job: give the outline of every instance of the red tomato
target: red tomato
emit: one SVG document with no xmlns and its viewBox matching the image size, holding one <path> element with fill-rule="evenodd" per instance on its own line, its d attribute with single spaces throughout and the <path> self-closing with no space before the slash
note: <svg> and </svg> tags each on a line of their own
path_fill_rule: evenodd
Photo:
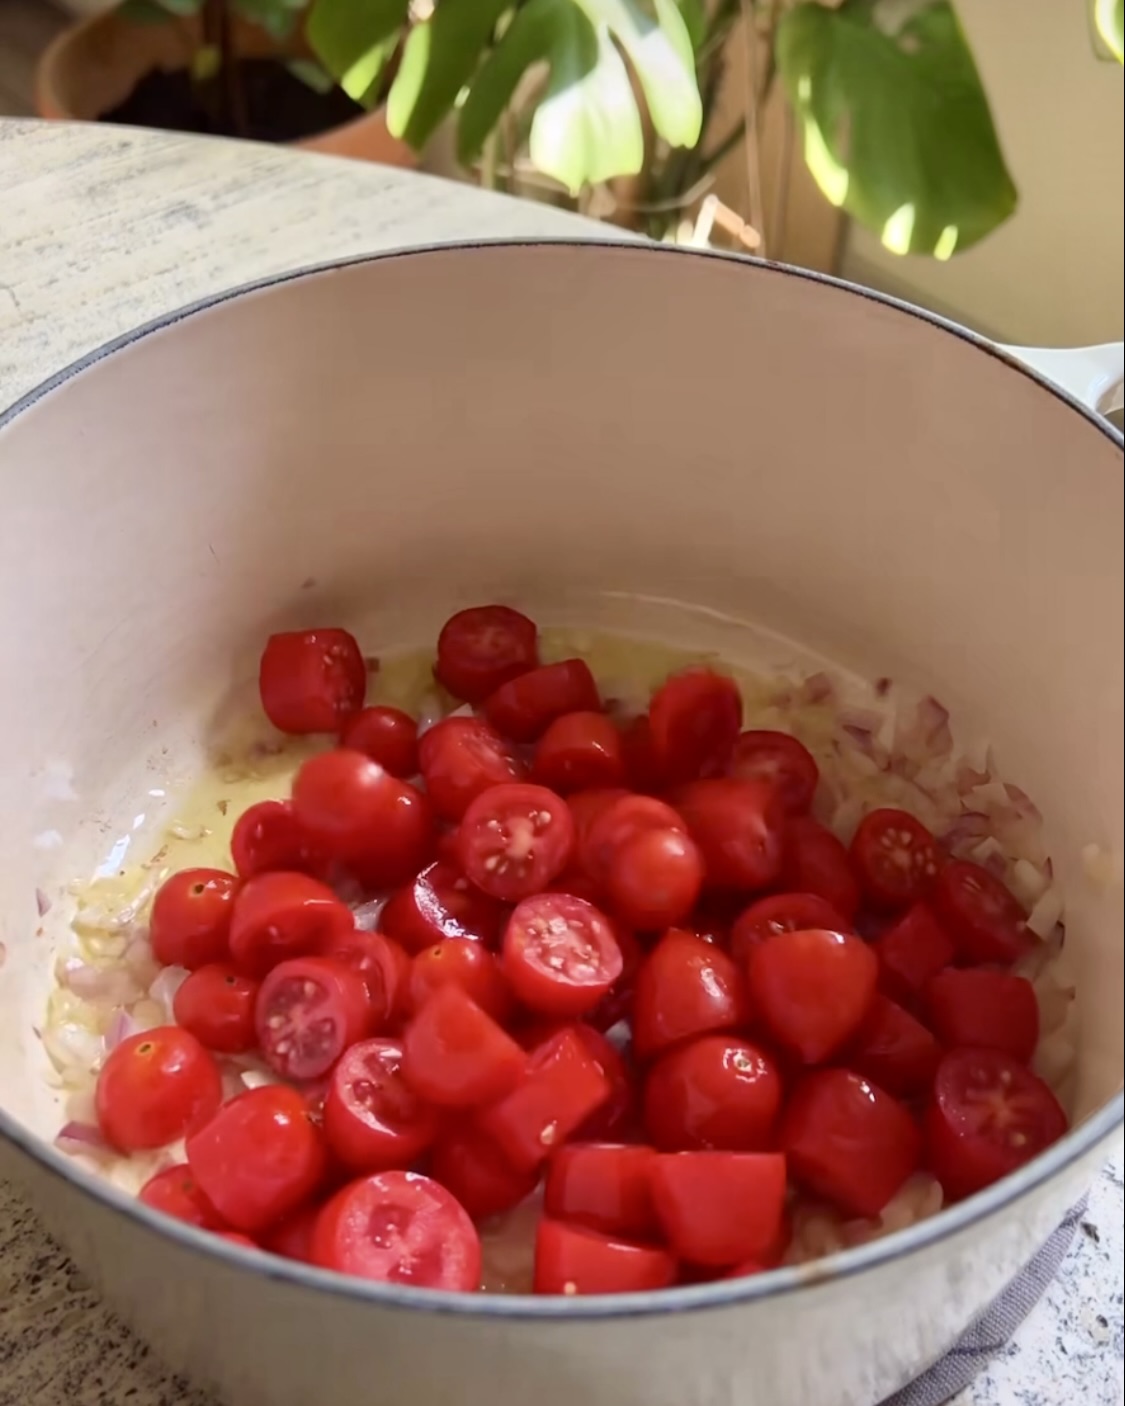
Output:
<svg viewBox="0 0 1125 1406">
<path fill-rule="evenodd" d="M 848 1065 L 891 1094 L 907 1098 L 929 1090 L 941 1055 L 940 1048 L 930 1031 L 899 1005 L 878 993 L 847 1057 Z"/>
<path fill-rule="evenodd" d="M 430 1169 L 434 1177 L 454 1195 L 474 1221 L 487 1220 L 511 1210 L 527 1198 L 538 1184 L 538 1170 L 520 1171 L 511 1166 L 495 1144 L 479 1129 L 467 1124 L 446 1129 L 433 1149 L 430 1160 Z"/>
<path fill-rule="evenodd" d="M 745 1023 L 748 1014 L 744 977 L 728 955 L 692 933 L 672 928 L 640 966 L 635 985 L 633 1032 L 634 1047 L 639 1056 L 648 1058 L 680 1042 L 707 1033 L 735 1029 Z"/>
<path fill-rule="evenodd" d="M 367 666 L 355 638 L 343 629 L 327 628 L 270 635 L 262 655 L 259 670 L 259 688 L 263 709 L 270 720 L 282 733 L 301 734 L 338 731 L 342 724 L 362 707 L 367 687 Z"/>
<path fill-rule="evenodd" d="M 235 899 L 239 890 L 239 880 L 233 875 L 218 869 L 192 868 L 173 873 L 159 888 L 153 901 L 150 923 L 150 939 L 155 957 L 161 964 L 185 967 L 190 970 L 225 958 L 228 954 L 228 939 Z"/>
<path fill-rule="evenodd" d="M 351 718 L 343 730 L 340 740 L 341 747 L 362 753 L 375 762 L 394 777 L 407 780 L 418 773 L 418 725 L 413 717 L 401 710 L 390 706 L 379 705 L 365 708 Z"/>
<path fill-rule="evenodd" d="M 351 1171 L 361 1172 L 410 1167 L 433 1141 L 438 1131 L 438 1114 L 419 1098 L 404 1080 L 402 1043 L 389 1039 L 370 1039 L 350 1047 L 332 1072 L 324 1105 L 324 1131 L 334 1156 Z"/>
<path fill-rule="evenodd" d="M 947 927 L 961 957 L 969 962 L 1011 964 L 1027 951 L 1032 941 L 1027 930 L 1024 910 L 1004 885 L 983 867 L 966 861 L 954 860 L 943 868 L 935 885 L 933 900 L 938 916 Z"/>
<path fill-rule="evenodd" d="M 676 1283 L 677 1263 L 667 1251 L 607 1237 L 582 1228 L 543 1218 L 537 1228 L 535 1255 L 534 1292 L 543 1295 L 581 1295 L 641 1292 L 666 1288 Z"/>
<path fill-rule="evenodd" d="M 349 866 L 373 890 L 405 883 L 431 858 L 434 842 L 434 824 L 429 800 L 416 788 L 396 778 L 361 753 L 341 748 L 314 756 L 302 764 L 293 782 L 294 814 L 317 844 Z"/>
<path fill-rule="evenodd" d="M 646 1240 L 655 1239 L 658 1228 L 651 1195 L 650 1175 L 656 1160 L 655 1151 L 645 1146 L 602 1143 L 575 1143 L 560 1150 L 549 1162 L 545 1191 L 545 1210 L 547 1215 L 563 1221 L 576 1222 L 606 1234 Z"/>
<path fill-rule="evenodd" d="M 650 720 L 647 713 L 634 717 L 623 727 L 621 738 L 624 765 L 628 785 L 633 791 L 644 794 L 658 793 L 668 786 L 668 780 L 654 750 Z"/>
<path fill-rule="evenodd" d="M 649 830 L 670 830 L 686 833 L 686 826 L 678 813 L 665 803 L 653 798 L 626 793 L 617 799 L 604 805 L 599 812 L 587 818 L 582 849 L 579 857 L 582 868 L 596 884 L 603 885 L 607 882 L 618 853 L 629 842 Z"/>
<path fill-rule="evenodd" d="M 280 1084 L 251 1089 L 226 1103 L 212 1119 L 187 1139 L 187 1160 L 198 1186 L 228 1224 L 249 1235 L 264 1231 L 287 1216 L 316 1194 L 326 1173 L 326 1155 L 319 1129 L 315 1126 L 304 1098 L 295 1090 Z"/>
<path fill-rule="evenodd" d="M 758 1151 L 768 1147 L 781 1105 L 783 1083 L 775 1060 L 753 1044 L 728 1036 L 708 1036 L 668 1052 L 652 1067 L 645 1084 L 644 1121 L 649 1137 L 655 1145 L 665 1151 L 702 1150 Z"/>
<path fill-rule="evenodd" d="M 204 1124 L 218 1109 L 222 1095 L 221 1075 L 213 1058 L 194 1035 L 173 1025 L 141 1032 L 123 1040 L 107 1056 L 98 1076 L 95 1094 L 97 1116 L 104 1139 L 119 1151 L 126 1153 L 165 1146 Z"/>
<path fill-rule="evenodd" d="M 288 800 L 266 800 L 250 806 L 236 821 L 231 836 L 231 850 L 236 871 L 244 879 L 268 871 L 292 871 L 323 875 L 329 866 L 328 858 L 321 853 L 294 814 L 292 802 Z"/>
<path fill-rule="evenodd" d="M 704 879 L 704 860 L 699 848 L 689 835 L 672 828 L 644 830 L 616 849 L 605 883 L 605 888 L 615 914 L 634 928 L 650 931 L 662 930 L 687 918 L 697 903 Z"/>
<path fill-rule="evenodd" d="M 782 808 L 788 815 L 799 815 L 808 812 L 819 780 L 819 769 L 813 756 L 803 744 L 790 734 L 767 730 L 753 730 L 742 733 L 736 741 L 727 770 L 728 775 L 740 780 L 762 780 L 777 790 Z"/>
<path fill-rule="evenodd" d="M 236 1245 L 244 1249 L 258 1250 L 262 1247 L 249 1237 L 240 1233 L 231 1231 L 217 1231 L 218 1238 L 230 1244 Z"/>
<path fill-rule="evenodd" d="M 384 1171 L 351 1183 L 330 1199 L 319 1216 L 313 1235 L 313 1259 L 318 1266 L 361 1278 L 420 1287 L 467 1292 L 481 1287 L 481 1245 L 470 1217 L 449 1192 L 430 1178 L 406 1171 Z"/>
<path fill-rule="evenodd" d="M 483 712 L 489 723 L 503 735 L 517 742 L 532 742 L 539 738 L 553 720 L 569 713 L 599 711 L 601 706 L 596 683 L 587 664 L 578 658 L 539 667 L 499 687 L 484 703 Z"/>
<path fill-rule="evenodd" d="M 503 901 L 515 902 L 539 892 L 565 869 L 573 853 L 575 838 L 572 816 L 564 800 L 542 786 L 510 785 L 496 786 L 479 796 L 467 809 L 460 825 L 460 852 L 466 876 L 481 891 Z"/>
<path fill-rule="evenodd" d="M 398 940 L 409 953 L 417 953 L 450 938 L 463 938 L 493 947 L 498 945 L 507 910 L 498 901 L 480 892 L 452 865 L 440 860 L 425 869 L 409 884 L 391 897 L 380 916 L 380 925 L 384 931 Z"/>
<path fill-rule="evenodd" d="M 564 1029 L 533 1051 L 518 1085 L 504 1098 L 483 1113 L 479 1125 L 494 1140 L 507 1160 L 519 1170 L 531 1170 L 539 1165 L 571 1136 L 610 1096 L 612 1086 L 576 1030 Z"/>
<path fill-rule="evenodd" d="M 222 1218 L 198 1188 L 187 1163 L 180 1163 L 158 1172 L 147 1181 L 138 1194 L 138 1199 L 150 1207 L 182 1221 L 208 1230 L 221 1230 L 225 1228 Z"/>
<path fill-rule="evenodd" d="M 875 940 L 874 946 L 880 965 L 880 983 L 890 995 L 900 1002 L 910 1005 L 920 998 L 929 979 L 953 961 L 955 954 L 953 942 L 928 905 L 919 902 Z"/>
<path fill-rule="evenodd" d="M 878 976 L 878 962 L 870 948 L 859 937 L 822 930 L 783 932 L 752 951 L 747 971 L 751 1006 L 773 1037 L 806 1064 L 822 1063 L 835 1054 L 858 1032 L 874 1000 Z"/>
<path fill-rule="evenodd" d="M 575 826 L 576 835 L 579 848 L 583 846 L 590 829 L 600 816 L 615 802 L 630 795 L 630 792 L 620 787 L 603 788 L 575 791 L 566 798 Z"/>
<path fill-rule="evenodd" d="M 411 1012 L 417 1012 L 440 987 L 451 984 L 459 987 L 494 1020 L 502 1023 L 511 1012 L 512 996 L 496 957 L 479 943 L 463 938 L 450 938 L 417 954 L 412 960 L 407 991 L 407 1003 Z"/>
<path fill-rule="evenodd" d="M 528 1060 L 520 1046 L 457 985 L 445 985 L 438 988 L 406 1028 L 403 1041 L 403 1073 L 408 1083 L 421 1097 L 440 1107 L 465 1108 L 491 1103 L 509 1093 L 519 1081 Z"/>
<path fill-rule="evenodd" d="M 1013 1057 L 996 1050 L 958 1049 L 945 1055 L 935 1077 L 933 1094 L 925 1119 L 927 1161 L 949 1200 L 966 1198 L 1023 1166 L 1065 1134 L 1069 1119 L 1046 1084 Z"/>
<path fill-rule="evenodd" d="M 654 757 L 661 772 L 672 783 L 690 781 L 700 777 L 716 776 L 725 768 L 741 726 L 743 706 L 740 691 L 732 679 L 705 667 L 693 667 L 671 676 L 653 695 L 648 716 Z"/>
<path fill-rule="evenodd" d="M 314 1080 L 326 1074 L 346 1049 L 369 1033 L 371 1009 L 366 986 L 358 971 L 330 958 L 308 957 L 286 960 L 272 969 L 263 981 L 255 1005 L 255 1024 L 261 1051 L 268 1064 L 283 1077 L 295 1080 Z"/>
<path fill-rule="evenodd" d="M 731 778 L 716 778 L 692 783 L 676 792 L 676 805 L 703 856 L 707 883 L 714 887 L 745 891 L 763 888 L 773 883 L 779 874 L 782 854 L 782 817 L 775 792 L 767 783 L 739 781 Z"/>
<path fill-rule="evenodd" d="M 449 717 L 424 733 L 419 744 L 419 761 L 427 792 L 436 813 L 444 820 L 458 822 L 473 799 L 490 787 L 523 780 L 527 769 L 494 729 L 481 719 L 466 717 Z"/>
<path fill-rule="evenodd" d="M 577 1016 L 592 1010 L 622 975 L 624 960 L 611 924 L 600 911 L 586 901 L 565 894 L 541 893 L 518 904 L 510 919 L 503 940 L 502 960 L 504 973 L 515 995 L 529 1008 L 552 1016 Z"/>
<path fill-rule="evenodd" d="M 406 1012 L 410 959 L 398 943 L 378 932 L 368 932 L 356 930 L 333 937 L 323 949 L 323 956 L 355 971 L 363 981 L 367 992 L 369 1008 L 369 1028 L 375 1031 L 382 1029 Z"/>
<path fill-rule="evenodd" d="M 781 885 L 788 890 L 816 894 L 825 900 L 850 923 L 859 907 L 860 895 L 859 886 L 851 871 L 846 849 L 837 837 L 825 827 L 810 817 L 794 817 L 786 827 L 780 874 Z"/>
<path fill-rule="evenodd" d="M 823 1069 L 808 1074 L 793 1093 L 783 1116 L 781 1140 L 791 1175 L 802 1187 L 834 1204 L 847 1215 L 875 1220 L 918 1166 L 921 1152 L 920 1132 L 907 1109 L 893 1097 L 855 1072 L 841 1069 Z"/>
<path fill-rule="evenodd" d="M 906 908 L 924 896 L 935 880 L 942 862 L 937 843 L 927 828 L 907 811 L 883 807 L 869 813 L 861 820 L 851 843 L 850 856 L 864 894 L 873 907 L 895 911 Z"/>
<path fill-rule="evenodd" d="M 578 1141 L 600 1141 L 609 1139 L 618 1134 L 631 1122 L 635 1110 L 636 1092 L 633 1076 L 623 1056 L 614 1044 L 598 1030 L 583 1022 L 571 1027 L 608 1082 L 610 1089 L 608 1097 L 573 1133 Z"/>
<path fill-rule="evenodd" d="M 1039 1041 L 1039 1007 L 1034 987 L 1027 979 L 1007 972 L 988 969 L 959 969 L 949 968 L 931 979 L 925 992 L 932 1029 L 946 1048 L 961 1046 L 1000 1050 L 1025 1063 L 1030 1062 Z"/>
<path fill-rule="evenodd" d="M 354 919 L 350 909 L 325 885 L 305 874 L 281 872 L 261 874 L 245 883 L 235 903 L 230 932 L 230 952 L 240 969 L 254 975 L 262 975 L 281 960 L 324 950 L 333 940 L 354 931 Z"/>
<path fill-rule="evenodd" d="M 536 782 L 563 794 L 594 788 L 620 787 L 624 781 L 625 771 L 620 735 L 614 724 L 603 713 L 587 711 L 567 714 L 554 720 L 548 727 L 537 745 L 533 765 L 533 777 Z"/>
<path fill-rule="evenodd" d="M 195 1036 L 206 1048 L 223 1053 L 238 1053 L 251 1049 L 255 1043 L 254 1009 L 259 983 L 226 963 L 213 963 L 196 969 L 179 987 L 173 999 L 173 1012 L 176 1022 Z"/>
<path fill-rule="evenodd" d="M 725 1268 L 744 1261 L 761 1259 L 777 1241 L 783 1221 L 786 1191 L 786 1164 L 783 1156 L 772 1153 L 745 1153 L 705 1151 L 661 1154 L 651 1175 L 653 1201 L 670 1248 L 681 1258 L 695 1265 Z"/>
<path fill-rule="evenodd" d="M 822 929 L 844 933 L 852 932 L 851 924 L 824 899 L 815 894 L 799 893 L 783 893 L 756 900 L 739 915 L 731 929 L 730 948 L 732 956 L 743 965 L 749 960 L 752 950 L 779 933 L 815 929 Z"/>
<path fill-rule="evenodd" d="M 272 1227 L 263 1240 L 262 1247 L 271 1253 L 303 1263 L 312 1263 L 312 1237 L 321 1206 L 317 1203 L 312 1203 L 297 1210 Z"/>
<path fill-rule="evenodd" d="M 439 682 L 454 696 L 468 703 L 479 703 L 503 683 L 538 665 L 537 626 L 529 618 L 506 606 L 490 605 L 462 610 L 447 620 L 439 635 L 434 673 Z"/>
</svg>

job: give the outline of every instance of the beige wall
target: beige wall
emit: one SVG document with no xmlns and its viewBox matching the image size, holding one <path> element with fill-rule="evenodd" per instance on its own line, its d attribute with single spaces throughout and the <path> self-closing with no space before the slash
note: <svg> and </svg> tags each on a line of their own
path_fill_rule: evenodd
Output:
<svg viewBox="0 0 1125 1406">
<path fill-rule="evenodd" d="M 1072 345 L 1121 339 L 1123 321 L 1123 69 L 1094 59 L 1082 0 L 956 0 L 989 93 L 1004 149 L 1022 200 L 1015 216 L 982 244 L 944 264 L 890 255 L 874 236 L 852 228 L 842 264 L 844 275 L 901 294 L 1010 341 L 1042 345 Z"/>
</svg>

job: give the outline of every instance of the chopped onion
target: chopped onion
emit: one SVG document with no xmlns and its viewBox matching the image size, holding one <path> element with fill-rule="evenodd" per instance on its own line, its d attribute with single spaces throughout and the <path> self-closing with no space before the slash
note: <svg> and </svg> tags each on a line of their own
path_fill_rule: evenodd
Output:
<svg viewBox="0 0 1125 1406">
<path fill-rule="evenodd" d="M 168 833 L 177 839 L 184 841 L 199 841 L 206 837 L 212 832 L 202 825 L 191 826 L 176 822 L 168 826 Z"/>
<path fill-rule="evenodd" d="M 245 1089 L 254 1089 L 280 1082 L 277 1075 L 267 1070 L 256 1068 L 250 1068 L 242 1070 L 239 1076 L 239 1081 Z"/>
<path fill-rule="evenodd" d="M 88 1081 L 92 1073 L 99 1065 L 103 1055 L 103 1041 L 100 1034 L 87 1027 L 71 1023 L 62 1023 L 55 1025 L 48 1023 L 42 1034 L 44 1048 L 55 1067 L 67 1082 Z"/>
<path fill-rule="evenodd" d="M 1063 912 L 1063 898 L 1057 887 L 1050 886 L 1037 901 L 1027 920 L 1028 929 L 1042 939 L 1046 939 L 1060 922 Z"/>
<path fill-rule="evenodd" d="M 381 913 L 388 900 L 384 897 L 364 902 L 354 909 L 355 925 L 358 931 L 372 932 L 377 930 Z"/>
<path fill-rule="evenodd" d="M 119 1009 L 114 1015 L 104 1036 L 104 1049 L 107 1054 L 111 1052 L 126 1039 L 139 1032 L 140 1027 L 127 1010 Z"/>
<path fill-rule="evenodd" d="M 69 958 L 57 973 L 62 985 L 79 997 L 93 1005 L 103 1007 L 118 1007 L 127 1005 L 140 998 L 143 992 L 130 971 L 119 967 L 95 966 L 87 964 L 76 958 Z"/>
<path fill-rule="evenodd" d="M 99 1127 L 95 1124 L 75 1121 L 68 1121 L 55 1137 L 54 1144 L 57 1149 L 69 1155 L 85 1155 L 100 1160 L 106 1159 L 115 1155 L 103 1137 Z"/>
<path fill-rule="evenodd" d="M 1033 906 L 1044 895 L 1050 884 L 1050 875 L 1021 857 L 1015 860 L 1009 878 L 1009 884 L 1014 895 L 1026 906 Z"/>
<path fill-rule="evenodd" d="M 174 998 L 180 987 L 190 974 L 187 970 L 178 966 L 169 966 L 160 970 L 150 986 L 148 994 L 151 1002 L 156 1003 L 161 1009 L 165 1019 L 169 1020 L 173 1018 L 172 1010 Z"/>
<path fill-rule="evenodd" d="M 52 905 L 50 899 L 43 889 L 37 888 L 35 892 L 36 896 L 36 901 L 38 916 L 43 917 L 49 912 Z"/>
</svg>

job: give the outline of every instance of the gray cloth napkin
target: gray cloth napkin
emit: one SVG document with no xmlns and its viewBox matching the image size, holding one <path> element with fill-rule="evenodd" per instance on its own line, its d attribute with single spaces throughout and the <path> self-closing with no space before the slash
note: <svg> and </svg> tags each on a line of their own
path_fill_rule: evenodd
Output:
<svg viewBox="0 0 1125 1406">
<path fill-rule="evenodd" d="M 991 1360 L 1000 1353 L 1052 1281 L 1070 1247 L 1086 1207 L 1084 1200 L 1071 1211 L 1039 1252 L 1016 1279 L 999 1295 L 949 1352 L 921 1376 L 886 1400 L 882 1406 L 942 1406 L 967 1387 Z"/>
</svg>

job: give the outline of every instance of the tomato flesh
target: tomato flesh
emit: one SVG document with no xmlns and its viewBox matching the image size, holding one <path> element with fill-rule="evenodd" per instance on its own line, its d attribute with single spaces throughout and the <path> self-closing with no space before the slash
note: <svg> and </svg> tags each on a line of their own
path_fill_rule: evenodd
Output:
<svg viewBox="0 0 1125 1406">
<path fill-rule="evenodd" d="M 497 731 L 514 742 L 533 742 L 543 734 L 551 723 L 569 713 L 597 713 L 601 708 L 598 687 L 587 663 L 582 659 L 564 659 L 561 663 L 544 665 L 501 686 L 484 704 L 484 715 Z"/>
<path fill-rule="evenodd" d="M 323 956 L 356 972 L 363 982 L 367 993 L 369 1012 L 369 1027 L 373 1033 L 384 1029 L 405 1013 L 408 1005 L 408 985 L 410 974 L 410 960 L 404 950 L 396 942 L 379 932 L 354 931 L 335 935 L 324 947 Z"/>
<path fill-rule="evenodd" d="M 692 837 L 676 829 L 645 829 L 617 848 L 604 885 L 614 914 L 631 926 L 644 931 L 658 931 L 682 922 L 691 913 L 699 897 L 705 874 L 704 858 Z"/>
<path fill-rule="evenodd" d="M 610 788 L 622 786 L 625 778 L 625 766 L 620 734 L 615 726 L 604 713 L 587 711 L 567 714 L 554 720 L 548 727 L 537 745 L 532 770 L 535 782 L 564 795 L 593 788 Z"/>
<path fill-rule="evenodd" d="M 364 979 L 355 969 L 330 958 L 308 957 L 282 961 L 265 976 L 256 999 L 254 1016 L 259 1046 L 267 1062 L 280 1076 L 299 1081 L 318 1079 L 329 1071 L 344 1052 L 367 1034 L 371 1023 L 371 1007 Z"/>
<path fill-rule="evenodd" d="M 731 954 L 738 962 L 747 963 L 752 949 L 779 933 L 815 929 L 846 933 L 852 930 L 850 922 L 835 910 L 826 900 L 815 894 L 797 893 L 783 893 L 769 896 L 755 901 L 742 911 L 731 928 L 730 941 Z"/>
<path fill-rule="evenodd" d="M 538 1170 L 518 1170 L 511 1165 L 496 1145 L 484 1132 L 469 1123 L 444 1130 L 431 1154 L 430 1169 L 434 1177 L 453 1194 L 474 1221 L 488 1220 L 509 1211 L 527 1198 L 538 1184 Z"/>
<path fill-rule="evenodd" d="M 896 911 L 904 909 L 921 899 L 933 885 L 942 863 L 936 842 L 926 827 L 908 812 L 890 808 L 882 808 L 870 812 L 860 820 L 849 851 L 865 897 L 875 908 Z"/>
<path fill-rule="evenodd" d="M 527 1060 L 522 1048 L 457 985 L 443 985 L 437 989 L 407 1027 L 403 1041 L 403 1073 L 409 1085 L 423 1098 L 438 1107 L 467 1108 L 491 1103 L 507 1094 L 519 1081 Z"/>
<path fill-rule="evenodd" d="M 651 1177 L 657 1154 L 648 1146 L 600 1143 L 575 1143 L 561 1149 L 551 1160 L 546 1180 L 544 1204 L 547 1215 L 568 1222 L 576 1222 L 608 1235 L 618 1235 L 628 1239 L 650 1240 L 656 1237 L 658 1226 L 652 1198 Z"/>
<path fill-rule="evenodd" d="M 387 1038 L 377 1038 L 354 1044 L 343 1056 L 331 1074 L 323 1112 L 325 1136 L 335 1157 L 352 1172 L 366 1172 L 409 1167 L 433 1143 L 439 1128 L 438 1114 L 408 1086 L 403 1072 L 404 1052 L 401 1042 Z"/>
<path fill-rule="evenodd" d="M 458 868 L 441 859 L 421 871 L 412 882 L 393 894 L 380 915 L 380 926 L 386 934 L 396 939 L 410 953 L 415 954 L 451 938 L 472 940 L 493 948 L 498 945 L 506 914 L 504 906 L 472 885 Z"/>
<path fill-rule="evenodd" d="M 1025 1064 L 1031 1060 L 1039 1041 L 1039 1005 L 1033 985 L 1026 979 L 1008 972 L 991 969 L 962 969 L 950 968 L 931 978 L 926 991 L 927 1007 L 933 1031 L 945 1047 L 967 1046 L 1003 1051 Z"/>
<path fill-rule="evenodd" d="M 953 961 L 956 954 L 953 941 L 930 907 L 924 903 L 918 903 L 875 940 L 874 946 L 880 965 L 880 981 L 886 992 L 896 1000 L 908 1006 L 915 1004 L 922 995 L 929 980 Z"/>
<path fill-rule="evenodd" d="M 1032 941 L 1026 926 L 1026 916 L 1021 906 L 1001 882 L 981 866 L 957 859 L 946 865 L 940 873 L 934 889 L 933 900 L 938 916 L 946 926 L 962 959 L 971 962 L 1010 965 L 1028 950 Z"/>
<path fill-rule="evenodd" d="M 367 667 L 357 641 L 347 632 L 337 627 L 271 635 L 268 640 L 259 665 L 259 692 L 265 713 L 276 728 L 289 734 L 336 733 L 345 721 L 362 707 L 367 687 Z"/>
<path fill-rule="evenodd" d="M 732 1036 L 714 1035 L 684 1045 L 664 1055 L 650 1070 L 645 1084 L 644 1125 L 653 1143 L 664 1151 L 708 1150 L 753 1151 L 768 1149 L 782 1103 L 782 1078 L 775 1059 L 757 1046 Z"/>
<path fill-rule="evenodd" d="M 579 1016 L 593 1009 L 623 973 L 624 959 L 609 920 L 589 902 L 566 894 L 542 893 L 518 903 L 509 920 L 503 940 L 502 957 L 503 971 L 512 990 L 530 1009 L 553 1016 Z"/>
<path fill-rule="evenodd" d="M 467 809 L 461 822 L 459 840 L 461 859 L 467 877 L 482 892 L 505 902 L 517 902 L 539 892 L 565 869 L 572 856 L 575 840 L 574 825 L 570 810 L 560 796 L 538 785 L 498 785 L 478 796 Z"/>
<path fill-rule="evenodd" d="M 831 831 L 809 816 L 791 818 L 786 828 L 780 874 L 780 882 L 787 890 L 816 894 L 827 902 L 849 922 L 854 919 L 860 900 L 860 888 L 851 870 L 847 851 L 841 842 Z"/>
<path fill-rule="evenodd" d="M 650 1176 L 656 1212 L 669 1244 L 680 1258 L 698 1266 L 724 1268 L 765 1255 L 778 1238 L 783 1221 L 786 1190 L 786 1158 L 775 1153 L 743 1153 L 706 1151 L 660 1154 Z"/>
<path fill-rule="evenodd" d="M 153 1175 L 140 1190 L 137 1197 L 141 1202 L 174 1218 L 204 1229 L 222 1230 L 226 1227 L 223 1219 L 199 1189 L 186 1162 L 167 1168 Z"/>
<path fill-rule="evenodd" d="M 503 1023 L 511 1013 L 513 1003 L 511 991 L 496 957 L 481 944 L 464 938 L 449 938 L 416 955 L 412 961 L 407 984 L 407 1004 L 412 1014 L 419 1011 L 433 994 L 444 985 L 457 985 L 483 1010 L 496 1021 Z"/>
<path fill-rule="evenodd" d="M 537 628 L 533 621 L 510 607 L 491 605 L 459 611 L 444 624 L 438 639 L 434 676 L 454 696 L 468 703 L 479 703 L 503 683 L 538 665 Z"/>
<path fill-rule="evenodd" d="M 670 806 L 654 798 L 626 793 L 621 796 L 590 807 L 591 813 L 581 817 L 584 821 L 580 859 L 581 867 L 593 882 L 601 887 L 606 885 L 616 862 L 618 853 L 635 839 L 651 830 L 669 830 L 685 833 L 687 828 L 681 816 Z"/>
<path fill-rule="evenodd" d="M 214 1059 L 193 1034 L 174 1025 L 144 1031 L 122 1040 L 107 1056 L 99 1074 L 95 1090 L 96 1113 L 103 1136 L 111 1146 L 123 1153 L 159 1148 L 173 1142 L 206 1123 L 220 1106 L 223 1082 Z"/>
<path fill-rule="evenodd" d="M 318 850 L 311 837 L 297 819 L 291 800 L 264 800 L 247 808 L 234 824 L 231 839 L 231 851 L 237 873 L 244 879 L 269 871 L 294 871 L 323 876 L 329 866 L 328 858 Z"/>
<path fill-rule="evenodd" d="M 809 810 L 819 779 L 819 769 L 813 756 L 797 738 L 785 733 L 767 730 L 753 730 L 742 733 L 736 740 L 727 769 L 729 775 L 740 780 L 760 780 L 773 787 L 778 794 L 782 808 L 788 815 L 801 815 Z"/>
<path fill-rule="evenodd" d="M 929 1091 L 941 1055 L 941 1049 L 933 1034 L 906 1010 L 882 994 L 876 994 L 868 1014 L 847 1053 L 848 1065 L 894 1096 L 909 1098 Z"/>
<path fill-rule="evenodd" d="M 536 1294 L 569 1296 L 653 1291 L 671 1286 L 676 1281 L 677 1265 L 675 1259 L 665 1250 L 608 1237 L 587 1229 L 544 1217 L 539 1223 L 536 1238 L 534 1286 Z"/>
<path fill-rule="evenodd" d="M 684 782 L 719 774 L 727 764 L 741 725 L 743 708 L 741 694 L 733 679 L 704 667 L 696 667 L 673 675 L 653 694 L 648 715 L 653 753 L 660 771 L 669 782 Z"/>
</svg>

